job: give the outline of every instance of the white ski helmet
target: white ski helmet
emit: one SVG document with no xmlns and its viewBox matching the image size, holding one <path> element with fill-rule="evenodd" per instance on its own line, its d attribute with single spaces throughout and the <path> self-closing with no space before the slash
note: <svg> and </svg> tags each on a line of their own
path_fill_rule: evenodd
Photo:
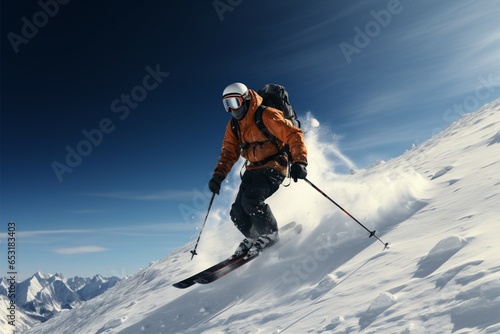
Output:
<svg viewBox="0 0 500 334">
<path fill-rule="evenodd" d="M 223 92 L 222 96 L 224 97 L 230 95 L 240 95 L 245 99 L 249 98 L 248 97 L 248 89 L 244 84 L 240 83 L 233 83 L 226 87 Z"/>
<path fill-rule="evenodd" d="M 244 84 L 240 83 L 233 83 L 225 88 L 223 92 L 222 100 L 225 111 L 230 113 L 235 119 L 240 120 L 246 115 L 248 108 L 248 102 L 250 99 L 250 95 L 248 89 Z"/>
</svg>

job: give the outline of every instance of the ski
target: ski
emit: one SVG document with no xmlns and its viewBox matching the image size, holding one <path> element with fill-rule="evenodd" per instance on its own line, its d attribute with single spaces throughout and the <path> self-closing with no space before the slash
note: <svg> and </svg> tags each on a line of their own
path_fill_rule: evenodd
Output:
<svg viewBox="0 0 500 334">
<path fill-rule="evenodd" d="M 172 285 L 177 288 L 184 289 L 189 287 L 195 284 L 197 279 L 200 277 L 204 276 L 217 271 L 243 258 L 246 255 L 242 255 L 238 257 L 231 257 L 224 260 L 214 265 L 213 266 L 202 271 L 185 279 L 174 284 Z"/>
<path fill-rule="evenodd" d="M 255 254 L 257 255 L 247 258 L 244 256 L 236 261 L 214 272 L 204 273 L 195 279 L 195 282 L 201 284 L 208 284 L 213 282 L 221 278 L 251 261 L 258 257 L 260 253 Z M 292 227 L 288 228 L 285 236 L 281 239 L 278 242 L 275 246 L 270 247 L 270 249 L 274 249 L 282 247 L 285 244 L 292 240 L 294 236 L 298 235 L 302 230 L 302 225 L 298 225 L 294 224 Z M 264 249 L 264 253 L 269 249 Z"/>
<path fill-rule="evenodd" d="M 199 277 L 195 278 L 195 282 L 201 284 L 208 284 L 213 282 L 221 278 L 240 267 L 258 257 L 259 253 L 258 252 L 255 256 L 247 258 L 243 254 L 242 258 L 232 263 L 217 271 L 200 275 Z"/>
<path fill-rule="evenodd" d="M 173 286 L 180 289 L 184 289 L 189 287 L 195 284 L 200 279 L 200 283 L 205 281 L 208 277 L 212 277 L 216 273 L 222 270 L 227 267 L 244 260 L 246 255 L 244 254 L 237 257 L 230 257 L 206 269 L 183 280 L 173 284 Z M 289 230 L 293 229 L 301 225 L 297 225 L 296 222 L 292 222 L 287 224 L 279 229 L 280 233 Z M 256 257 L 255 256 L 242 263 L 238 267 Z M 237 267 L 226 273 L 226 274 L 231 271 L 237 268 Z M 225 273 L 222 271 L 221 274 Z M 219 278 L 223 276 L 222 274 Z M 211 282 L 207 282 L 206 284 Z"/>
</svg>

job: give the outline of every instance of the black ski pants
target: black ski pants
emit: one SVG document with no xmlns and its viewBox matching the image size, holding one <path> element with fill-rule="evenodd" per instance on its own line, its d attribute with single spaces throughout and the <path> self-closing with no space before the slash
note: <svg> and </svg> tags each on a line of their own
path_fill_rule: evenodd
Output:
<svg viewBox="0 0 500 334">
<path fill-rule="evenodd" d="M 256 238 L 261 235 L 276 232 L 278 228 L 276 220 L 270 208 L 264 201 L 277 191 L 285 176 L 275 169 L 269 168 L 268 169 L 250 170 L 245 171 L 235 201 L 232 206 L 230 213 L 232 221 L 245 237 L 252 238 Z"/>
</svg>

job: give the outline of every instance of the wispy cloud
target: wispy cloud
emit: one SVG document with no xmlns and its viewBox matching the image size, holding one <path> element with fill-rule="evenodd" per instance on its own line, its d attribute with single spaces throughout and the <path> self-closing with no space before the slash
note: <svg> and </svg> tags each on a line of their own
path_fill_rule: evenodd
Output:
<svg viewBox="0 0 500 334">
<path fill-rule="evenodd" d="M 187 191 L 165 190 L 167 191 L 151 192 L 140 192 L 132 191 L 116 192 L 94 193 L 89 193 L 85 195 L 100 197 L 116 199 L 132 200 L 137 201 L 159 201 L 182 200 L 187 200 L 192 199 L 195 195 L 195 190 L 191 191 Z"/>
<path fill-rule="evenodd" d="M 341 148 L 345 151 L 354 151 L 373 150 L 380 147 L 393 147 L 401 145 L 407 145 L 406 149 L 410 149 L 412 144 L 418 144 L 424 138 L 428 138 L 430 132 L 442 130 L 429 128 L 425 120 L 417 119 L 410 119 L 407 124 L 396 126 L 389 124 L 380 124 L 372 131 L 365 130 L 362 136 L 350 136 L 341 142 Z"/>
<path fill-rule="evenodd" d="M 21 231 L 16 233 L 17 236 L 27 239 L 30 238 L 37 238 L 61 235 L 81 235 L 85 234 L 100 235 L 119 235 L 142 236 L 147 236 L 156 237 L 160 235 L 160 233 L 171 233 L 187 231 L 193 231 L 193 224 L 181 223 L 150 223 L 148 224 L 113 227 L 107 227 L 92 229 L 69 229 L 47 230 Z M 0 238 L 6 238 L 6 233 L 0 233 Z"/>
<path fill-rule="evenodd" d="M 44 236 L 49 235 L 56 236 L 54 235 L 76 234 L 80 234 L 95 233 L 95 230 L 89 229 L 60 229 L 58 230 L 43 230 L 25 231 L 21 231 L 16 233 L 17 236 L 25 238 L 32 238 Z M 0 234 L 0 237 L 5 237 L 5 234 Z"/>
<path fill-rule="evenodd" d="M 371 120 L 366 118 L 368 116 L 373 116 L 375 117 L 381 115 L 386 116 L 390 113 L 397 113 L 409 103 L 407 102 L 414 92 L 411 88 L 403 87 L 404 88 L 393 89 L 389 92 L 368 95 L 362 102 L 359 107 L 355 107 L 356 113 L 356 119 L 352 120 L 353 124 L 349 124 L 350 126 L 366 122 L 371 122 Z"/>
<path fill-rule="evenodd" d="M 109 212 L 109 210 L 104 210 L 86 209 L 82 209 L 80 210 L 70 211 L 73 213 L 82 215 L 89 214 L 93 214 L 100 213 Z"/>
<path fill-rule="evenodd" d="M 54 252 L 59 254 L 68 255 L 81 254 L 92 253 L 103 252 L 108 250 L 109 249 L 103 247 L 97 246 L 78 246 L 80 247 L 61 248 L 55 249 Z"/>
<path fill-rule="evenodd" d="M 367 77 L 366 85 L 354 86 L 348 94 L 349 98 L 349 105 L 346 109 L 352 111 L 342 126 L 352 134 L 341 144 L 353 150 L 385 150 L 408 144 L 408 142 L 418 142 L 446 126 L 449 121 L 445 112 L 455 104 L 463 103 L 465 96 L 473 96 L 484 80 L 498 82 L 500 78 L 498 59 L 500 52 L 500 34 L 497 17 L 500 13 L 500 7 L 491 5 L 487 2 L 474 2 L 464 0 L 453 2 L 437 2 L 431 6 L 418 2 L 405 2 L 403 12 L 390 23 L 356 59 L 350 67 L 349 75 L 358 81 L 363 82 L 358 76 Z M 494 89 L 483 88 L 482 93 L 487 95 L 488 99 L 480 100 L 480 105 L 500 94 L 496 85 Z M 381 58 L 377 53 L 380 46 L 387 46 Z"/>
<path fill-rule="evenodd" d="M 500 51 L 500 34 L 498 27 L 497 19 L 500 14 L 500 7 L 484 2 L 456 1 L 451 6 L 443 2 L 432 6 L 418 14 L 409 7 L 408 14 L 415 15 L 413 23 L 405 25 L 401 24 L 392 36 L 394 44 L 399 45 L 397 57 L 401 59 L 415 59 L 419 66 L 412 69 L 408 78 L 421 78 L 425 80 L 419 83 L 421 90 L 429 92 L 437 91 L 442 98 L 443 91 L 447 93 L 452 92 L 456 95 L 467 94 L 474 88 L 475 80 L 478 75 L 494 74 L 498 72 L 498 55 Z"/>
<path fill-rule="evenodd" d="M 137 226 L 132 226 L 120 228 L 106 229 L 104 230 L 111 232 L 123 235 L 150 236 L 159 236 L 159 233 L 169 233 L 189 231 L 193 231 L 193 224 L 181 223 L 159 223 L 157 224 L 148 224 Z"/>
</svg>

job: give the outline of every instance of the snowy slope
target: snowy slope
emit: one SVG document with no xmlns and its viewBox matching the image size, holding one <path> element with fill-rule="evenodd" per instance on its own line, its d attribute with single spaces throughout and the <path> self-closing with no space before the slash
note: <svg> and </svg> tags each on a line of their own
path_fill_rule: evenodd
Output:
<svg viewBox="0 0 500 334">
<path fill-rule="evenodd" d="M 10 303 L 9 299 L 5 296 L 0 294 L 0 333 L 7 334 L 14 333 L 14 328 L 16 331 L 15 333 L 20 333 L 28 329 L 36 324 L 37 320 L 26 314 L 22 309 L 18 309 L 15 311 L 15 315 L 12 315 L 9 308 L 10 307 Z M 15 327 L 9 324 L 7 324 L 15 319 Z"/>
<path fill-rule="evenodd" d="M 75 310 L 66 311 L 45 323 L 36 326 L 28 333 L 119 333 L 126 334 L 149 333 L 374 333 L 500 333 L 500 224 L 500 99 L 473 113 L 466 115 L 442 132 L 398 158 L 352 175 L 338 175 L 335 170 L 354 167 L 332 142 L 333 136 L 309 115 L 305 121 L 307 142 L 310 153 L 309 179 L 316 184 L 391 246 L 387 249 L 337 208 L 303 181 L 281 190 L 269 201 L 281 225 L 294 219 L 305 227 L 297 242 L 269 252 L 245 267 L 210 285 L 197 285 L 185 290 L 174 289 L 171 284 L 227 256 L 241 239 L 228 218 L 228 211 L 238 183 L 237 171 L 233 173 L 217 200 L 194 260 L 189 261 L 192 244 L 188 244 Z"/>
</svg>

